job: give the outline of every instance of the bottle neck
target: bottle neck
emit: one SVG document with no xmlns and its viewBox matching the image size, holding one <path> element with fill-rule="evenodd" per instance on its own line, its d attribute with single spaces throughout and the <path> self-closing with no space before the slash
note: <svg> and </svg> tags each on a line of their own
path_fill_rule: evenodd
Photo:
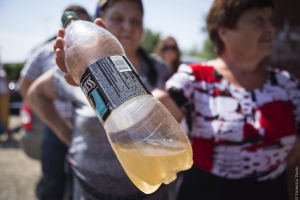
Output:
<svg viewBox="0 0 300 200">
<path fill-rule="evenodd" d="M 65 29 L 71 24 L 76 21 L 81 20 L 77 17 L 72 17 L 67 20 L 65 22 L 63 26 Z"/>
</svg>

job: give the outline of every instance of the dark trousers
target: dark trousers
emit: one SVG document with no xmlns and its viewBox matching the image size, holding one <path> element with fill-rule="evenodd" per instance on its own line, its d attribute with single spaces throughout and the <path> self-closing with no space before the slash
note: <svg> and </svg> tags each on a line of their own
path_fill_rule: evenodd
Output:
<svg viewBox="0 0 300 200">
<path fill-rule="evenodd" d="M 280 176 L 273 180 L 265 181 L 256 181 L 255 179 L 251 179 L 231 180 L 222 178 L 211 174 L 202 170 L 195 166 L 193 166 L 190 170 L 184 171 L 183 176 L 183 182 L 182 182 L 178 192 L 177 200 L 288 200 L 287 186 L 286 177 L 286 173 L 281 174 Z"/>
<path fill-rule="evenodd" d="M 42 148 L 41 146 L 42 151 L 41 155 L 42 167 L 42 178 L 40 181 L 37 193 L 40 200 L 62 200 L 64 197 L 64 193 L 68 178 L 65 171 L 65 167 L 66 161 L 65 161 L 68 148 L 64 143 L 62 143 L 51 129 L 45 125 L 43 138 L 42 141 Z"/>
</svg>

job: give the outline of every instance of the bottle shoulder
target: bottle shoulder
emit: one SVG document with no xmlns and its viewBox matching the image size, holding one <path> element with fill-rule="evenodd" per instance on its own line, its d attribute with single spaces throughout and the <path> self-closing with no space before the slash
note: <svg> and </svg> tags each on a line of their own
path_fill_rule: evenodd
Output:
<svg viewBox="0 0 300 200">
<path fill-rule="evenodd" d="M 118 130 L 122 130 L 132 126 L 140 120 L 144 118 L 152 111 L 158 106 L 158 107 L 162 106 L 162 104 L 150 94 L 146 95 L 141 95 L 133 98 L 125 102 L 116 108 L 109 116 L 104 124 L 104 127 L 109 127 L 109 129 L 117 129 L 115 130 L 109 130 L 113 132 L 114 132 Z"/>
</svg>

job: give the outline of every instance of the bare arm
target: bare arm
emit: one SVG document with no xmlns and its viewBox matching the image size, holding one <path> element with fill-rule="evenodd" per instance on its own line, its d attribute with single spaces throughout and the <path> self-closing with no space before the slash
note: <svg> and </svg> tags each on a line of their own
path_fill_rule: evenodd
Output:
<svg viewBox="0 0 300 200">
<path fill-rule="evenodd" d="M 25 77 L 20 77 L 18 83 L 19 81 L 19 88 L 18 90 L 22 98 L 27 102 L 28 102 L 26 94 L 28 89 L 33 82 L 34 80 L 29 79 Z"/>
<path fill-rule="evenodd" d="M 26 95 L 28 102 L 33 109 L 36 114 L 54 131 L 61 141 L 62 141 L 68 146 L 70 145 L 71 135 L 71 128 L 60 115 L 57 110 L 54 104 L 54 100 L 57 98 L 54 89 L 54 84 L 52 80 L 53 71 L 51 70 L 42 75 L 31 84 Z"/>
<path fill-rule="evenodd" d="M 180 122 L 182 120 L 183 116 L 183 114 L 181 110 L 180 109 L 169 95 L 168 93 L 164 91 L 159 89 L 156 89 L 152 91 L 153 96 L 159 100 L 168 110 L 177 121 Z"/>
</svg>

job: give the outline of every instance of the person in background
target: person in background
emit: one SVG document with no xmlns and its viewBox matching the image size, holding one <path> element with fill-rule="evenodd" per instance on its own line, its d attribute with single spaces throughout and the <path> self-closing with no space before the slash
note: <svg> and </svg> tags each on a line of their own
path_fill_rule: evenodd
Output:
<svg viewBox="0 0 300 200">
<path fill-rule="evenodd" d="M 179 49 L 178 45 L 175 39 L 171 36 L 168 36 L 161 39 L 160 39 L 155 48 L 155 55 L 159 57 L 161 59 L 165 61 L 172 71 L 172 74 L 176 73 L 181 63 L 180 56 L 181 58 L 181 53 Z M 189 129 L 188 125 L 186 119 L 187 118 L 184 118 L 180 121 L 180 125 L 183 130 L 187 135 L 189 131 Z"/>
<path fill-rule="evenodd" d="M 60 141 L 53 131 L 49 126 L 45 125 L 42 141 L 41 153 L 42 175 L 40 182 L 37 188 L 37 194 L 40 200 L 63 200 L 65 188 L 68 184 L 69 178 L 64 170 L 65 162 L 65 157 L 68 149 L 67 145 Z M 57 67 L 55 61 L 55 54 L 53 51 L 53 46 L 56 36 L 39 48 L 30 56 L 20 74 L 19 83 L 19 91 L 24 100 L 28 103 L 28 99 L 26 95 L 28 89 L 37 78 L 49 70 Z M 57 100 L 59 101 L 55 101 L 55 107 L 65 122 L 70 124 L 72 116 L 72 106 L 71 102 Z M 72 11 L 76 13 L 80 19 L 90 21 L 90 16 L 84 8 L 76 5 L 70 5 L 64 11 Z"/>
<path fill-rule="evenodd" d="M 273 68 L 265 64 L 265 58 L 270 55 L 275 32 L 272 21 L 274 6 L 272 0 L 214 0 L 206 19 L 207 29 L 219 58 L 203 63 L 183 64 L 173 76 L 166 83 L 166 92 L 159 90 L 152 92 L 169 110 L 178 121 L 185 115 L 190 119 L 190 132 L 193 151 L 194 166 L 183 173 L 183 180 L 178 192 L 178 200 L 254 200 L 263 200 L 267 199 L 278 200 L 288 200 L 286 172 L 287 162 L 291 162 L 290 151 L 299 151 L 300 144 L 297 140 L 297 125 L 300 119 L 300 86 L 299 81 L 286 71 Z"/>
<path fill-rule="evenodd" d="M 61 71 L 58 68 L 57 71 L 51 71 L 45 74 L 36 80 L 29 89 L 28 98 L 30 104 L 41 118 L 46 123 L 52 128 L 60 139 L 66 144 L 70 144 L 68 160 L 73 171 L 74 177 L 73 200 L 79 200 L 83 199 L 88 200 L 150 200 L 171 200 L 172 191 L 168 185 L 162 185 L 157 191 L 152 194 L 147 195 L 140 191 L 129 179 L 119 162 L 107 138 L 106 133 L 101 123 L 80 88 L 76 87 L 70 90 L 71 86 L 67 84 Z M 104 21 L 108 30 L 119 40 L 123 47 L 127 57 L 136 69 L 143 80 L 146 86 L 150 89 L 158 88 L 163 89 L 165 85 L 165 80 L 171 73 L 169 68 L 162 62 L 147 54 L 141 49 L 140 44 L 143 32 L 143 6 L 141 0 L 110 0 L 106 1 L 100 0 L 97 6 L 96 16 L 102 18 L 95 20 L 102 24 Z M 67 100 L 73 102 L 73 128 L 71 129 L 61 118 L 53 107 L 53 101 L 56 99 Z M 63 40 L 64 30 L 60 29 L 57 40 L 54 46 L 54 49 L 63 53 L 63 47 L 59 46 Z M 64 58 L 57 54 L 56 57 L 58 65 L 64 64 Z"/>
<path fill-rule="evenodd" d="M 107 30 L 111 32 L 121 43 L 126 53 L 127 57 L 133 65 L 149 89 L 154 89 L 155 87 L 164 88 L 166 79 L 170 76 L 171 70 L 163 63 L 154 56 L 148 55 L 140 46 L 143 33 L 143 9 L 141 0 L 137 1 L 141 12 L 139 13 L 129 14 L 125 15 L 119 10 L 121 5 L 120 0 L 100 0 L 97 7 L 95 16 L 96 18 L 100 17 L 106 25 Z M 122 0 L 125 2 L 132 2 L 127 0 Z M 127 21 L 127 16 L 131 18 L 131 19 Z M 126 7 L 132 7 L 131 5 Z M 126 12 L 125 10 L 122 12 Z"/>
<path fill-rule="evenodd" d="M 169 36 L 167 36 L 159 41 L 155 49 L 155 54 L 164 60 L 171 68 L 173 73 L 175 73 L 181 63 L 180 58 L 181 54 L 177 43 L 175 39 L 173 37 Z"/>
<path fill-rule="evenodd" d="M 9 137 L 9 130 L 8 126 L 9 122 L 9 105 L 10 95 L 10 91 L 8 87 L 8 79 L 7 74 L 2 65 L 0 63 L 0 122 L 3 127 L 3 133 L 0 132 L 0 135 L 4 133 L 6 133 Z"/>
</svg>

